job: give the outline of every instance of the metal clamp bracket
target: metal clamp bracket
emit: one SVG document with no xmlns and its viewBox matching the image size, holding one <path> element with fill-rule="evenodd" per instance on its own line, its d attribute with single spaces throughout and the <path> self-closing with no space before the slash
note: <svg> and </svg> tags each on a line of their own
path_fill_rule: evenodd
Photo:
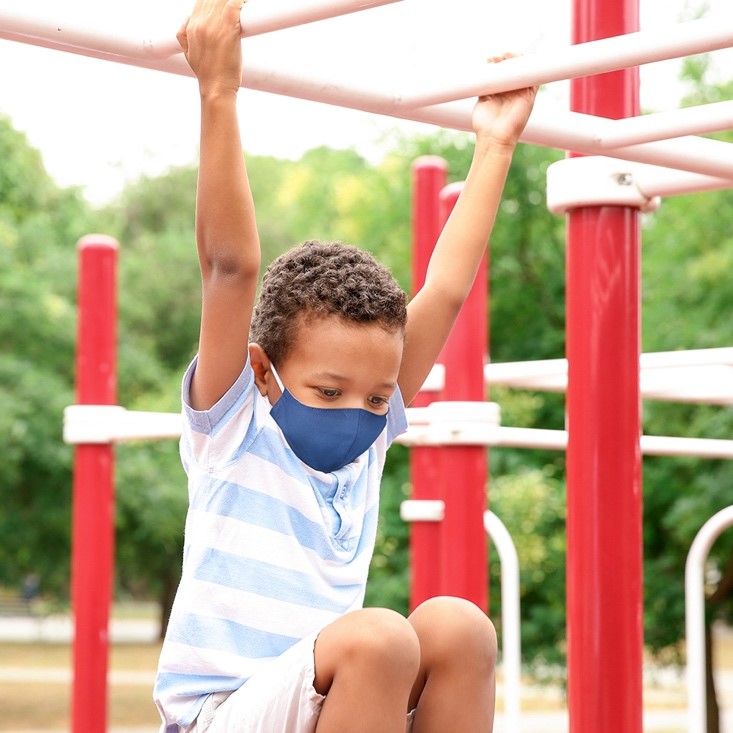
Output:
<svg viewBox="0 0 733 733">
<path fill-rule="evenodd" d="M 638 208 L 644 212 L 652 211 L 659 207 L 661 201 L 660 197 L 647 195 L 639 187 L 633 164 L 619 159 L 602 156 L 587 156 L 563 159 L 552 164 L 547 168 L 547 207 L 552 213 L 561 215 L 572 209 L 587 206 L 625 206 Z"/>
</svg>

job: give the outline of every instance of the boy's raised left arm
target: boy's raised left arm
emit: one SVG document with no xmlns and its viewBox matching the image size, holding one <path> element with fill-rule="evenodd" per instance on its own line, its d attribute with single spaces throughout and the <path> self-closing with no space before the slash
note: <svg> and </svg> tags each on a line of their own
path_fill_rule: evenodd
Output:
<svg viewBox="0 0 733 733">
<path fill-rule="evenodd" d="M 462 190 L 451 214 L 442 231 L 429 262 L 424 285 L 409 304 L 404 353 L 398 382 L 406 405 L 416 395 L 435 362 L 471 289 L 492 231 L 515 147 L 532 110 L 537 88 L 532 87 L 479 98 L 474 108 L 472 120 L 476 138 L 472 162 Z"/>
</svg>

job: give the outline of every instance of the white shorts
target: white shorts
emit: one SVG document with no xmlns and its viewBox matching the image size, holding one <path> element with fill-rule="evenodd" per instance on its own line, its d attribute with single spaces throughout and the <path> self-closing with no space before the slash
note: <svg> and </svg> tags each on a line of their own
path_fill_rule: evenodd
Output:
<svg viewBox="0 0 733 733">
<path fill-rule="evenodd" d="M 293 733 L 314 733 L 325 697 L 316 692 L 313 685 L 315 674 L 314 649 L 317 634 L 313 634 L 293 646 L 261 672 L 250 678 L 240 689 L 230 693 L 215 693 L 207 699 L 196 721 L 187 733 Z M 412 730 L 413 711 L 407 715 L 406 733 Z"/>
</svg>

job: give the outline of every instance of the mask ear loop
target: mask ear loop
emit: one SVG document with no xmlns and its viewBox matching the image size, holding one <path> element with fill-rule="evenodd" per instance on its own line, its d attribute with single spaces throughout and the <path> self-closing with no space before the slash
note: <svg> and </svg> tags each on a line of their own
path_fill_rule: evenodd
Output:
<svg viewBox="0 0 733 733">
<path fill-rule="evenodd" d="M 273 362 L 271 360 L 270 365 L 270 369 L 282 393 L 285 391 L 283 384 L 278 374 Z"/>
</svg>

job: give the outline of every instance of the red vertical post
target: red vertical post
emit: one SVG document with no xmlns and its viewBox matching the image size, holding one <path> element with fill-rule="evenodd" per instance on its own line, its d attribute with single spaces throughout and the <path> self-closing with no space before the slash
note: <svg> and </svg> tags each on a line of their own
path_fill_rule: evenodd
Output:
<svg viewBox="0 0 733 733">
<path fill-rule="evenodd" d="M 429 260 L 440 233 L 442 223 L 439 205 L 439 195 L 447 180 L 447 164 L 442 158 L 435 156 L 422 156 L 413 163 L 413 193 L 412 226 L 413 235 L 412 282 L 413 295 L 423 286 Z M 440 527 L 434 522 L 412 522 L 410 526 L 410 565 L 411 573 L 410 606 L 412 610 L 424 601 L 439 594 Z M 440 449 L 435 447 L 413 447 L 410 451 L 410 472 L 412 488 L 412 498 L 416 500 L 440 500 Z M 420 392 L 411 403 L 416 407 L 424 407 L 439 396 L 432 393 Z"/>
<path fill-rule="evenodd" d="M 567 456 L 568 530 L 567 604 L 568 608 L 568 696 L 571 733 L 642 733 L 642 528 L 639 369 L 640 343 L 640 219 L 636 208 L 617 206 L 586 206 L 568 213 L 567 284 L 567 353 L 570 371 L 567 398 L 569 438 Z M 571 107 L 575 111 L 612 118 L 638 115 L 638 68 L 625 70 L 576 80 L 571 82 Z M 578 43 L 638 30 L 638 0 L 574 0 L 573 41 Z"/>
<path fill-rule="evenodd" d="M 441 447 L 441 486 L 445 509 L 444 521 L 440 524 L 441 540 L 441 593 L 471 600 L 484 610 L 488 611 L 488 577 L 487 562 L 488 542 L 482 519 L 486 506 L 487 468 L 487 450 L 485 446 L 458 445 Z M 469 296 L 460 313 L 439 359 L 445 367 L 446 381 L 441 399 L 448 401 L 484 402 L 486 398 L 484 370 L 487 354 L 488 312 L 487 304 L 488 282 L 487 267 L 488 257 L 485 253 Z M 446 221 L 458 198 L 462 184 L 452 184 L 444 188 L 440 198 L 442 223 Z"/>
<path fill-rule="evenodd" d="M 109 444 L 81 444 L 75 448 L 73 481 L 72 552 L 72 602 L 75 622 L 73 691 L 72 696 L 72 733 L 104 733 L 107 725 L 107 688 L 109 611 L 111 602 L 114 553 L 114 516 L 113 447 Z M 117 241 L 101 235 L 90 235 L 79 240 L 78 329 L 76 376 L 77 404 L 112 405 L 116 404 L 116 291 Z"/>
</svg>

